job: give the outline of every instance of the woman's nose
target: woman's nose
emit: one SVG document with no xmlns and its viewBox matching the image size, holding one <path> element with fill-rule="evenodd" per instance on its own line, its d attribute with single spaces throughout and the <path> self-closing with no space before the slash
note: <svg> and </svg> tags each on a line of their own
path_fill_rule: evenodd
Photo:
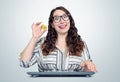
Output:
<svg viewBox="0 0 120 82">
<path fill-rule="evenodd" d="M 61 17 L 60 22 L 60 23 L 64 23 L 65 22 Z"/>
</svg>

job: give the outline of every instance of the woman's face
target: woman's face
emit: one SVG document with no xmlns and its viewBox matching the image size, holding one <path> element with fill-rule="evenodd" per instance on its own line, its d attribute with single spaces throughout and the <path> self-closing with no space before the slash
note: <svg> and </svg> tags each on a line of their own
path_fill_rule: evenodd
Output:
<svg viewBox="0 0 120 82">
<path fill-rule="evenodd" d="M 53 14 L 53 25 L 52 23 L 53 27 L 54 29 L 55 27 L 56 32 L 60 34 L 64 34 L 69 32 L 68 31 L 70 27 L 70 22 L 69 17 L 64 11 L 60 10 L 56 10 Z"/>
</svg>

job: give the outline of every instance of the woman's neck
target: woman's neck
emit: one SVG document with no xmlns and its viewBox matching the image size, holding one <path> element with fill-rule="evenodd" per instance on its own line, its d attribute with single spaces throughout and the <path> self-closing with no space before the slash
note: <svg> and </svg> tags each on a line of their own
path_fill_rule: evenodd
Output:
<svg viewBox="0 0 120 82">
<path fill-rule="evenodd" d="M 67 35 L 58 35 L 57 42 L 56 40 L 56 45 L 61 49 L 59 50 L 65 51 L 67 47 L 66 39 Z"/>
<path fill-rule="evenodd" d="M 67 33 L 65 34 L 58 34 L 57 42 L 62 42 L 66 43 L 66 41 Z"/>
</svg>

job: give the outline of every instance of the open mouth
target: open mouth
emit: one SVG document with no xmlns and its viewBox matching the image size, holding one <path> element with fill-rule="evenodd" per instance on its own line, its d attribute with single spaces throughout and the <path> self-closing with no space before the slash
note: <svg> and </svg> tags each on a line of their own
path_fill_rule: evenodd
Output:
<svg viewBox="0 0 120 82">
<path fill-rule="evenodd" d="M 67 25 L 61 25 L 57 27 L 61 28 L 59 29 L 65 29 Z"/>
</svg>

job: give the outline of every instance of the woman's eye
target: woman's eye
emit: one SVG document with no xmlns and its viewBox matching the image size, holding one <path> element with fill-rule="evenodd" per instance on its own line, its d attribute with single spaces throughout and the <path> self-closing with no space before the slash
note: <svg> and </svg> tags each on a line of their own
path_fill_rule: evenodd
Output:
<svg viewBox="0 0 120 82">
<path fill-rule="evenodd" d="M 55 17 L 54 20 L 59 20 L 59 17 Z"/>
</svg>

